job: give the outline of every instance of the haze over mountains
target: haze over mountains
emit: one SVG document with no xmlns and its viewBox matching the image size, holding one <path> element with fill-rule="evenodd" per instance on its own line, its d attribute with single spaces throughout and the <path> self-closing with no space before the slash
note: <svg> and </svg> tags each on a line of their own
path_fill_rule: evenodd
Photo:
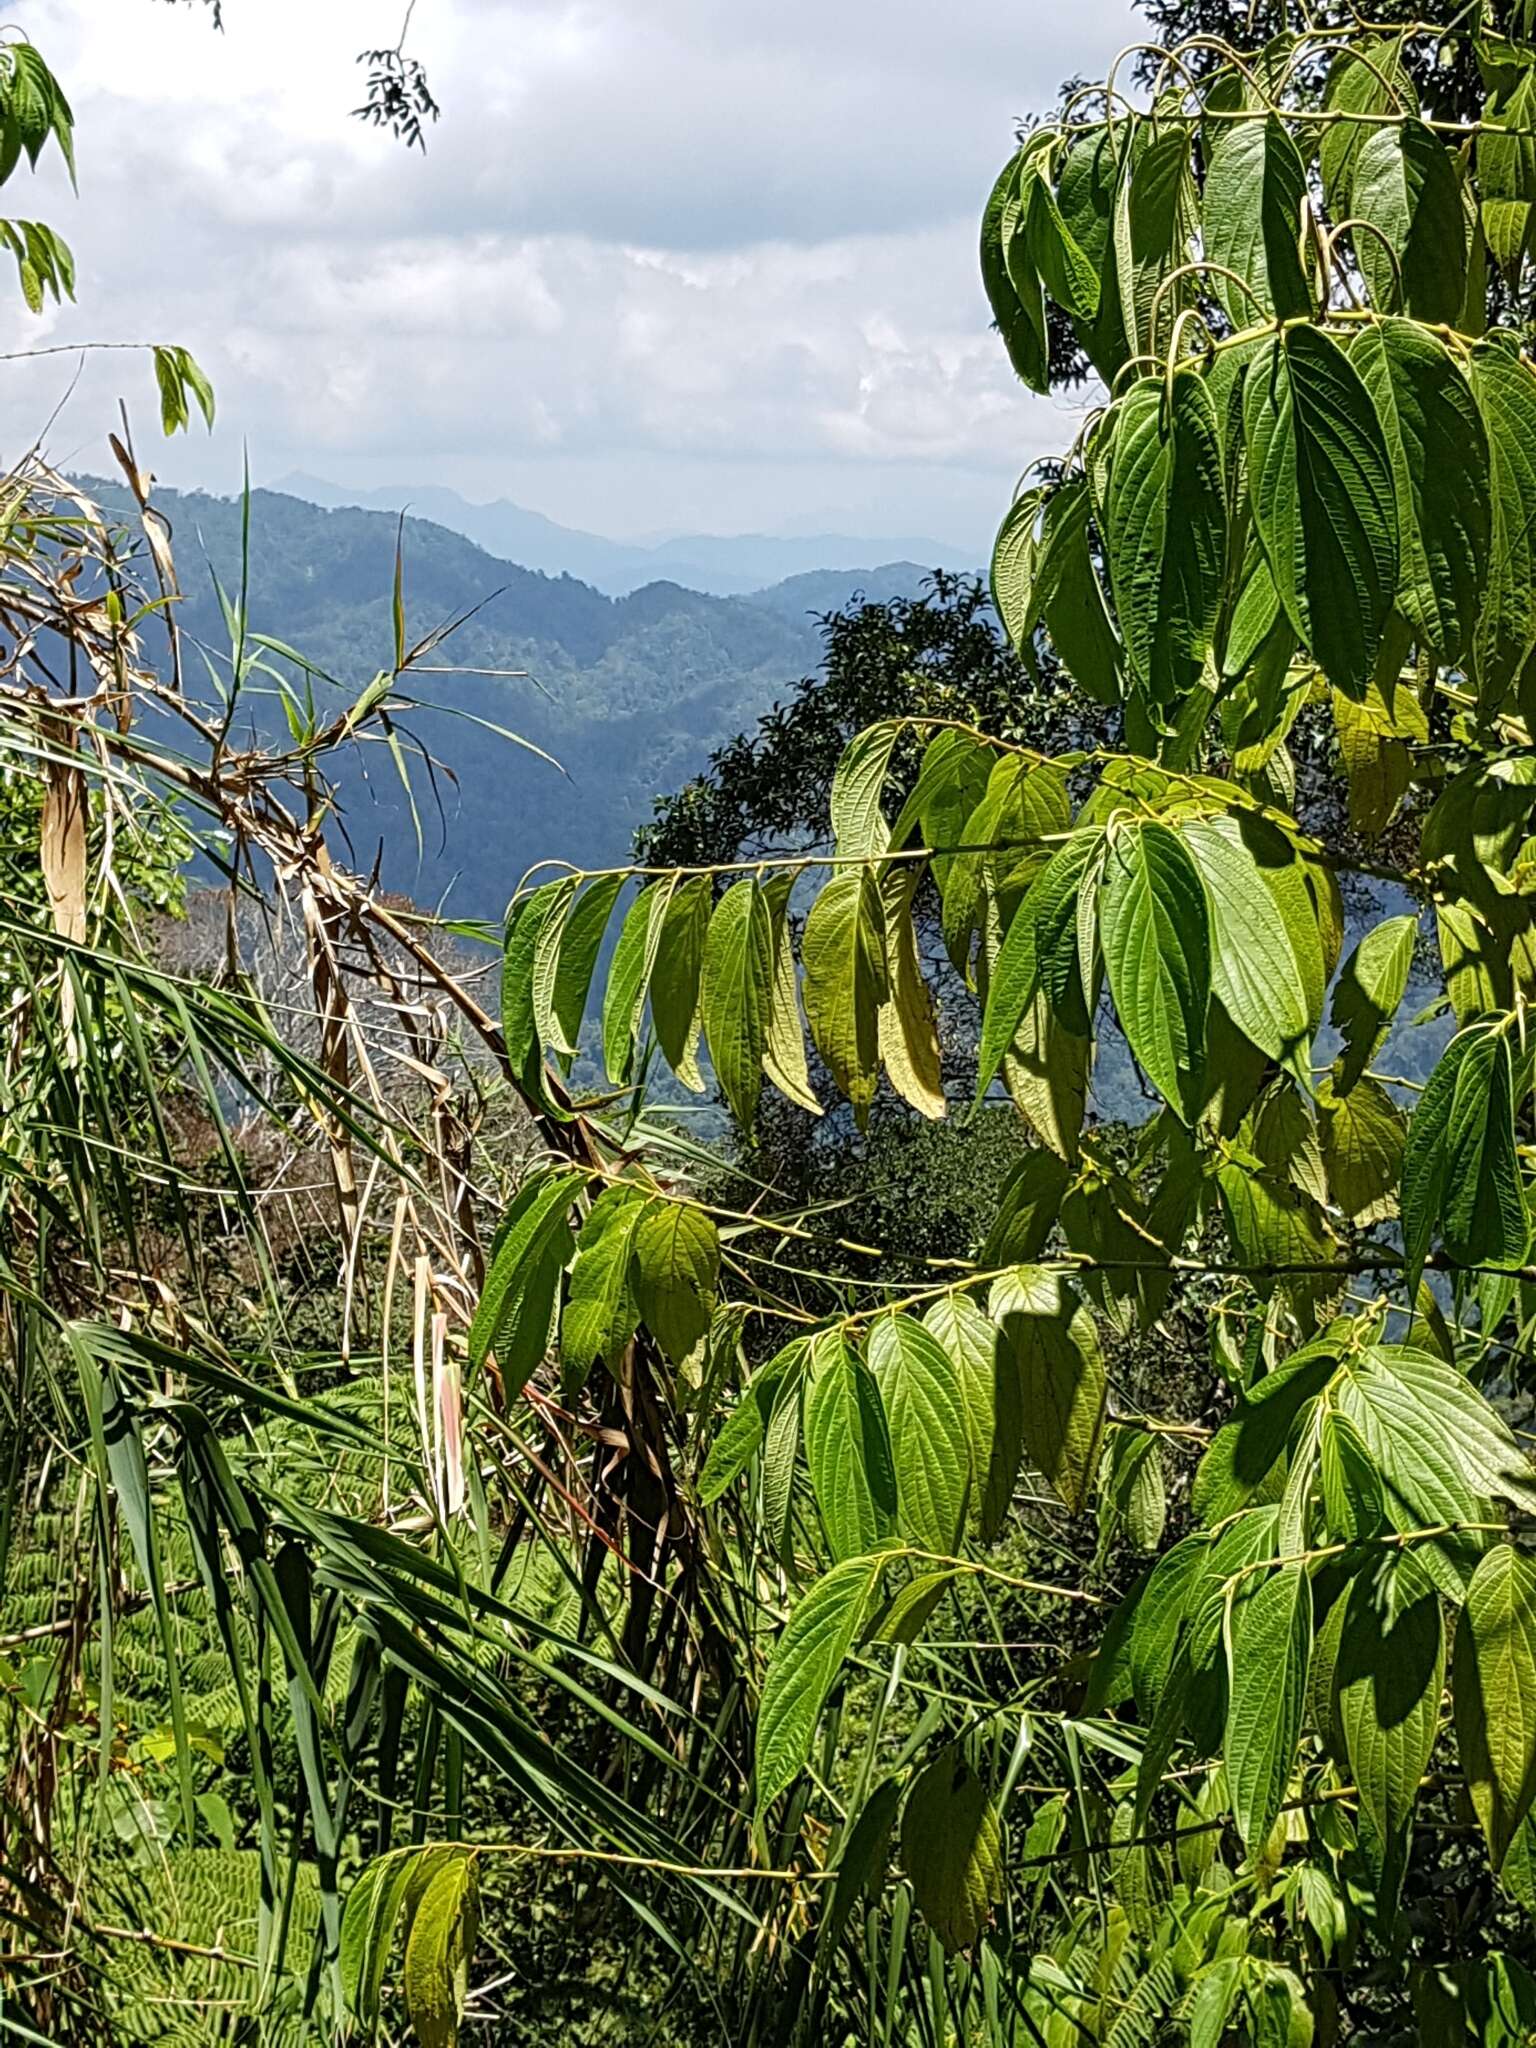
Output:
<svg viewBox="0 0 1536 2048">
<path fill-rule="evenodd" d="M 816 616 L 863 594 L 873 600 L 917 592 L 930 567 L 912 562 L 810 571 L 746 595 L 721 595 L 654 580 L 621 596 L 497 557 L 444 525 L 409 516 L 404 523 L 404 585 L 408 643 L 455 619 L 465 620 L 407 687 L 422 706 L 401 718 L 401 739 L 420 741 L 437 765 L 432 774 L 413 756 L 409 799 L 387 749 L 361 747 L 343 771 L 342 808 L 358 866 L 379 865 L 386 884 L 466 917 L 496 918 L 531 864 L 554 857 L 588 867 L 623 862 L 657 795 L 674 791 L 704 766 L 711 750 L 744 728 L 821 664 Z M 375 672 L 393 665 L 392 595 L 398 519 L 386 510 L 321 507 L 295 496 L 263 490 L 251 494 L 249 630 L 284 642 L 333 679 L 312 683 L 319 717 L 333 716 Z M 226 672 L 229 635 L 210 570 L 230 594 L 240 581 L 242 507 L 233 499 L 161 489 L 155 500 L 171 523 L 183 592 L 182 623 Z M 242 701 L 234 733 L 285 735 L 285 715 L 273 676 L 256 674 Z M 120 487 L 87 478 L 92 493 L 132 521 Z M 512 732 L 555 757 L 557 769 L 503 733 Z"/>
<path fill-rule="evenodd" d="M 330 509 L 358 507 L 427 519 L 471 539 L 492 555 L 547 574 L 570 574 L 609 594 L 621 596 L 654 581 L 669 581 L 706 594 L 740 596 L 809 572 L 860 570 L 897 561 L 958 570 L 974 569 L 982 557 L 927 537 L 857 537 L 840 534 L 687 534 L 641 543 L 621 541 L 563 526 L 504 498 L 483 504 L 472 503 L 451 489 L 435 486 L 393 486 L 361 491 L 296 471 L 276 481 L 270 489 Z"/>
</svg>

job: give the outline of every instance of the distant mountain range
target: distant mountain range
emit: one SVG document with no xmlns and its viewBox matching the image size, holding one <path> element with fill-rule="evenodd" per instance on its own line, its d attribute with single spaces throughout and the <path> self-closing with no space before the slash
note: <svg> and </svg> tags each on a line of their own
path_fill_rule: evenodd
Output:
<svg viewBox="0 0 1536 2048">
<path fill-rule="evenodd" d="M 649 544 L 629 543 L 566 527 L 506 499 L 476 505 L 450 489 L 434 486 L 391 486 L 364 492 L 297 471 L 274 482 L 272 490 L 330 509 L 350 506 L 424 518 L 473 540 L 492 555 L 547 574 L 569 574 L 611 595 L 623 595 L 654 581 L 669 581 L 706 594 L 743 595 L 792 578 L 819 572 L 856 570 L 900 560 L 946 569 L 975 570 L 980 560 L 941 542 L 919 537 L 873 539 L 834 534 L 789 537 L 754 534 L 727 536 L 689 534 Z"/>
<path fill-rule="evenodd" d="M 551 857 L 590 867 L 624 861 L 657 796 L 680 788 L 710 755 L 821 665 L 816 617 L 858 596 L 915 595 L 929 569 L 914 562 L 810 571 L 748 595 L 714 595 L 658 580 L 619 596 L 495 557 L 448 527 L 411 516 L 404 525 L 404 588 L 410 641 L 457 617 L 466 620 L 407 687 L 423 705 L 400 722 L 434 757 L 432 776 L 415 760 L 411 798 L 382 747 L 359 748 L 341 765 L 343 816 L 358 867 L 379 866 L 386 884 L 466 917 L 497 918 L 528 867 Z M 340 686 L 313 685 L 324 715 L 392 659 L 391 598 L 398 520 L 384 510 L 321 508 L 292 494 L 252 493 L 249 626 L 296 649 Z M 155 500 L 172 524 L 186 630 L 217 656 L 229 640 L 210 570 L 231 593 L 240 578 L 241 514 L 237 500 L 162 490 Z M 286 732 L 271 677 L 255 677 L 235 729 L 270 738 Z M 97 498 L 132 518 L 119 485 L 84 479 Z M 558 769 L 488 728 L 511 731 L 554 756 Z"/>
</svg>

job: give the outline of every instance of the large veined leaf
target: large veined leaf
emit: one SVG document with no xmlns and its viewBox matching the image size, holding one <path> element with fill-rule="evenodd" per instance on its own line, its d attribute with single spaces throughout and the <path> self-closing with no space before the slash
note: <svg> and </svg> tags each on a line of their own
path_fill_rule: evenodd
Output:
<svg viewBox="0 0 1536 2048">
<path fill-rule="evenodd" d="M 1482 197 L 1481 218 L 1490 252 L 1511 283 L 1516 283 L 1530 237 L 1533 208 L 1536 204 L 1536 141 L 1531 132 L 1536 123 L 1536 72 L 1527 64 L 1490 62 L 1492 49 L 1480 52 L 1489 91 L 1477 143 L 1477 178 Z"/>
<path fill-rule="evenodd" d="M 631 1285 L 630 1264 L 636 1228 L 647 1205 L 641 1189 L 621 1182 L 604 1190 L 582 1224 L 561 1322 L 562 1367 L 568 1391 L 578 1374 L 584 1375 L 595 1356 L 614 1364 L 634 1333 L 641 1314 Z"/>
<path fill-rule="evenodd" d="M 608 1078 L 616 1085 L 623 1085 L 631 1079 L 636 1041 L 664 924 L 676 884 L 675 876 L 667 876 L 644 887 L 626 914 L 610 966 L 602 1020 L 604 1060 Z"/>
<path fill-rule="evenodd" d="M 810 1114 L 820 1116 L 822 1108 L 811 1088 L 805 1045 L 805 1025 L 800 1003 L 799 982 L 789 924 L 789 904 L 794 886 L 794 874 L 783 872 L 771 876 L 762 887 L 770 914 L 773 967 L 772 987 L 763 1058 L 764 1073 L 783 1094 Z"/>
<path fill-rule="evenodd" d="M 1123 652 L 1108 610 L 1090 542 L 1091 496 L 1086 478 L 1068 478 L 1048 499 L 1043 517 L 1035 575 L 1034 605 L 1064 667 L 1081 688 L 1098 701 L 1112 705 L 1120 700 Z"/>
<path fill-rule="evenodd" d="M 1209 289 L 1236 329 L 1246 328 L 1270 312 L 1287 319 L 1310 311 L 1311 295 L 1300 251 L 1306 172 L 1299 152 L 1277 114 L 1225 125 L 1212 151 L 1203 192 L 1202 217 L 1203 252 L 1207 263 L 1232 272 L 1248 287 L 1248 291 L 1213 270 Z"/>
<path fill-rule="evenodd" d="M 948 1112 L 933 999 L 919 957 L 911 902 L 924 873 L 919 865 L 887 868 L 879 886 L 884 914 L 889 996 L 878 1012 L 878 1049 L 892 1086 L 905 1102 L 930 1119 L 942 1119 Z"/>
<path fill-rule="evenodd" d="M 698 875 L 680 883 L 666 909 L 650 985 L 652 1022 L 663 1053 L 677 1078 L 696 1093 L 705 1086 L 697 1065 L 696 1050 L 700 1030 L 699 999 L 703 963 L 712 906 L 712 881 L 708 875 Z"/>
<path fill-rule="evenodd" d="M 1412 119 L 1372 127 L 1360 148 L 1354 164 L 1351 215 L 1376 231 L 1353 230 L 1357 259 L 1378 311 L 1401 312 L 1430 323 L 1453 323 L 1461 310 L 1466 270 L 1466 237 L 1458 176 L 1449 151 L 1422 121 Z"/>
<path fill-rule="evenodd" d="M 908 1796 L 902 1824 L 902 1855 L 918 1906 L 946 1950 L 951 1954 L 974 1943 L 1005 1886 L 999 1819 L 985 1785 L 967 1763 L 960 1744 L 945 1749 L 922 1772 Z"/>
<path fill-rule="evenodd" d="M 1457 1630 L 1453 1670 L 1455 1721 L 1461 1764 L 1496 1872 L 1501 1868 L 1510 1845 L 1536 1798 L 1536 1562 L 1511 1543 L 1499 1543 L 1487 1552 L 1472 1577 Z"/>
<path fill-rule="evenodd" d="M 1120 172 L 1120 143 L 1117 133 L 1105 128 L 1082 133 L 1069 147 L 1061 167 L 1055 194 L 1064 225 L 1100 279 L 1099 303 L 1092 320 L 1074 318 L 1074 331 L 1099 374 L 1108 382 L 1122 366 L 1129 352 L 1121 312 L 1112 227 Z"/>
<path fill-rule="evenodd" d="M 1337 1366 L 1337 1346 L 1320 1338 L 1298 1349 L 1239 1396 L 1233 1415 L 1217 1433 L 1196 1471 L 1190 1503 L 1198 1519 L 1210 1526 L 1224 1523 L 1263 1490 L 1293 1433 L 1299 1414 L 1326 1386 Z"/>
<path fill-rule="evenodd" d="M 1340 1096 L 1326 1082 L 1319 1093 L 1318 1114 L 1320 1149 L 1331 1199 L 1353 1223 L 1362 1228 L 1396 1213 L 1396 1193 L 1402 1170 L 1407 1130 L 1404 1116 L 1377 1081 L 1363 1078 L 1348 1094 Z"/>
<path fill-rule="evenodd" d="M 1010 1264 L 1030 1265 L 1037 1261 L 1058 1218 L 1071 1170 L 1054 1152 L 1039 1146 L 1028 1151 L 1009 1175 L 999 1195 L 992 1222 L 978 1258 L 981 1270 L 995 1270 Z"/>
<path fill-rule="evenodd" d="M 873 1099 L 879 1072 L 879 1011 L 890 994 L 885 944 L 884 912 L 879 886 L 871 868 L 839 870 L 823 888 L 807 918 L 802 944 L 804 1003 L 813 1038 L 839 1089 L 849 1100 L 862 1127 Z"/>
<path fill-rule="evenodd" d="M 1227 517 L 1220 443 L 1213 403 L 1203 380 L 1192 370 L 1175 374 L 1168 390 L 1160 377 L 1139 381 L 1117 408 L 1106 515 L 1108 555 L 1117 613 L 1133 673 L 1154 706 L 1177 707 L 1198 683 L 1215 628 L 1224 578 Z"/>
<path fill-rule="evenodd" d="M 1342 968 L 1331 999 L 1330 1019 L 1344 1040 L 1333 1076 L 1335 1090 L 1343 1096 L 1360 1079 L 1382 1045 L 1404 996 L 1412 966 L 1417 930 L 1417 918 L 1407 915 L 1381 921 L 1361 938 Z"/>
<path fill-rule="evenodd" d="M 1024 206 L 1026 244 L 1030 260 L 1051 297 L 1076 320 L 1092 323 L 1098 313 L 1101 289 L 1098 268 L 1067 223 L 1050 181 L 1039 166 L 1040 159 L 1031 159 L 1032 175 L 1021 189 Z"/>
<path fill-rule="evenodd" d="M 1165 826 L 1151 822 L 1117 834 L 1110 840 L 1102 888 L 1101 928 L 1106 968 L 1119 1019 L 1137 1059 L 1170 1106 L 1188 1122 L 1197 1114 L 1210 986 L 1209 920 L 1200 875 L 1180 840 Z"/>
<path fill-rule="evenodd" d="M 557 921 L 569 898 L 569 878 L 561 877 L 543 885 L 512 907 L 506 923 L 501 982 L 502 1029 L 509 1065 L 530 1093 L 541 1094 L 542 1051 L 533 995 L 535 965 L 546 930 Z"/>
<path fill-rule="evenodd" d="M 679 1364 L 708 1331 L 714 1308 L 719 1269 L 719 1239 L 714 1221 L 697 1205 L 681 1200 L 659 1199 L 650 1203 L 638 1221 L 633 1238 L 633 1286 L 642 1317 L 670 1359 Z"/>
<path fill-rule="evenodd" d="M 1409 1822 L 1435 1739 L 1443 1684 L 1444 1647 L 1439 1590 L 1415 1551 L 1405 1550 L 1372 1563 L 1353 1580 L 1344 1609 L 1333 1680 L 1339 1721 L 1350 1769 L 1364 1808 L 1383 1843 L 1394 1843 Z"/>
<path fill-rule="evenodd" d="M 989 1298 L 989 1313 L 998 1325 L 1019 1377 L 1023 1442 L 1032 1462 L 1070 1510 L 1080 1513 L 1086 1505 L 1097 1470 L 1105 1415 L 1107 1379 L 1092 1316 L 1056 1275 L 1021 1267 L 994 1282 Z"/>
<path fill-rule="evenodd" d="M 993 605 L 1016 653 L 1024 655 L 1029 648 L 1040 616 L 1036 595 L 1041 543 L 1039 528 L 1041 509 L 1049 494 L 1042 486 L 1020 492 L 999 530 L 994 545 L 990 570 L 990 589 Z"/>
<path fill-rule="evenodd" d="M 479 1893 L 475 1859 L 468 1855 L 458 1855 L 435 1867 L 422 1893 L 406 1941 L 402 1979 L 405 2008 L 421 2048 L 455 2048 L 468 1988 L 468 1972 L 479 1924 Z"/>
<path fill-rule="evenodd" d="M 545 1047 L 568 1060 L 575 1055 L 583 1016 L 600 948 L 615 903 L 627 877 L 622 872 L 594 878 L 571 908 L 559 929 L 558 954 L 549 991 L 548 1013 L 537 1018 Z M 537 1008 L 543 983 L 538 970 L 551 926 L 539 935 L 535 960 L 535 999 Z"/>
<path fill-rule="evenodd" d="M 892 718 L 864 728 L 849 741 L 835 769 L 829 796 L 829 811 L 836 855 L 841 859 L 865 859 L 885 854 L 890 842 L 890 830 L 881 801 L 894 749 L 906 721 Z"/>
<path fill-rule="evenodd" d="M 1363 692 L 1371 678 L 1399 579 L 1396 498 L 1385 436 L 1369 394 L 1341 345 L 1317 327 L 1291 326 L 1256 355 L 1245 380 L 1244 422 L 1254 517 L 1275 584 L 1291 623 L 1330 681 L 1351 692 Z"/>
<path fill-rule="evenodd" d="M 1320 161 L 1328 212 L 1335 222 L 1343 222 L 1353 211 L 1353 180 L 1358 157 L 1373 129 L 1372 121 L 1356 118 L 1418 112 L 1418 97 L 1412 78 L 1403 61 L 1403 40 L 1397 36 L 1362 41 L 1357 47 L 1342 42 L 1324 91 L 1324 111 L 1336 117 L 1323 127 Z"/>
<path fill-rule="evenodd" d="M 1164 349 L 1177 311 L 1192 298 L 1192 278 L 1158 295 L 1165 278 L 1187 260 L 1193 201 L 1189 128 L 1176 123 L 1151 136 L 1151 124 L 1137 124 L 1119 184 L 1113 226 L 1117 280 L 1125 334 L 1138 352 L 1155 354 Z M 1159 335 L 1151 333 L 1154 301 L 1157 305 Z"/>
<path fill-rule="evenodd" d="M 924 1315 L 922 1323 L 950 1359 L 964 1411 L 970 1446 L 972 1520 L 979 1512 L 981 1490 L 989 1469 L 995 1425 L 998 1331 L 970 1293 L 956 1292 L 937 1300 Z M 1053 1155 L 1042 1153 L 1031 1156 L 1051 1159 L 1058 1167 Z M 989 1262 L 984 1253 L 980 1262 L 984 1269 Z"/>
<path fill-rule="evenodd" d="M 890 1436 L 879 1387 L 864 1360 L 848 1346 L 840 1332 L 832 1330 L 815 1340 L 810 1378 L 804 1401 L 805 1449 L 812 1482 L 833 1555 L 840 1560 L 872 1550 L 890 1533 L 897 1505 L 897 1491 Z"/>
<path fill-rule="evenodd" d="M 1229 1701 L 1225 1734 L 1225 1759 L 1235 1821 L 1245 1844 L 1253 1854 L 1267 1841 L 1284 1799 L 1302 1726 L 1312 1639 L 1312 1591 L 1305 1567 L 1291 1563 L 1268 1574 L 1243 1608 L 1240 1624 L 1233 1630 Z"/>
<path fill-rule="evenodd" d="M 793 1782 L 807 1760 L 821 1711 L 857 1634 L 885 1566 L 885 1559 L 877 1555 L 850 1558 L 836 1565 L 803 1596 L 774 1647 L 764 1682 L 755 1735 L 756 1804 L 760 1814 Z"/>
<path fill-rule="evenodd" d="M 697 1485 L 701 1505 L 708 1507 L 739 1477 L 762 1447 L 770 1421 L 781 1398 L 792 1395 L 798 1407 L 798 1385 L 809 1358 L 810 1339 L 796 1337 L 753 1375 L 736 1406 L 711 1444 Z"/>
<path fill-rule="evenodd" d="M 1487 432 L 1492 490 L 1492 540 L 1486 598 L 1472 650 L 1480 697 L 1487 710 L 1494 710 L 1536 647 L 1536 373 L 1515 354 L 1491 341 L 1474 352 L 1471 382 Z"/>
<path fill-rule="evenodd" d="M 896 1479 L 898 1528 L 903 1536 L 922 1548 L 946 1556 L 954 1552 L 971 1478 L 972 1439 L 963 1391 L 954 1365 L 933 1332 L 909 1316 L 878 1317 L 869 1334 L 868 1361 L 880 1390 L 889 1427 Z"/>
<path fill-rule="evenodd" d="M 1212 987 L 1233 1023 L 1267 1056 L 1292 1066 L 1304 1087 L 1311 1087 L 1308 1063 L 1312 1018 L 1296 942 L 1265 876 L 1232 817 L 1192 820 L 1181 826 L 1180 834 L 1204 885 L 1210 915 Z"/>
<path fill-rule="evenodd" d="M 1524 1258 L 1529 1238 L 1527 1203 L 1515 1138 L 1513 1064 L 1507 1032 L 1497 1027 L 1473 1026 L 1452 1040 L 1432 1073 L 1410 1122 L 1403 1166 L 1401 1202 L 1409 1280 L 1413 1285 L 1432 1237 L 1438 1235 L 1453 1258 L 1468 1264 L 1516 1265 Z"/>
<path fill-rule="evenodd" d="M 1043 294 L 1036 278 L 1021 297 L 1008 263 L 1008 245 L 1021 228 L 1020 183 L 1023 151 L 1016 153 L 998 177 L 983 214 L 980 250 L 982 278 L 991 310 L 1016 373 L 1032 389 L 1043 392 L 1048 386 L 1048 361 Z"/>
<path fill-rule="evenodd" d="M 743 1132 L 751 1133 L 760 1092 L 774 988 L 774 939 L 771 910 L 757 880 L 748 877 L 730 886 L 716 906 L 707 933 L 701 975 L 701 1008 L 711 1061 L 719 1084 Z"/>
<path fill-rule="evenodd" d="M 1471 647 L 1488 579 L 1491 542 L 1489 441 L 1469 385 L 1445 347 L 1410 322 L 1391 318 L 1365 328 L 1350 351 L 1381 422 L 1392 464 L 1400 540 L 1398 609 L 1423 644 L 1448 663 Z"/>
<path fill-rule="evenodd" d="M 574 1241 L 568 1217 L 584 1176 L 575 1170 L 532 1174 L 517 1193 L 498 1230 L 487 1275 L 467 1341 L 471 1365 L 478 1367 L 494 1349 L 509 1394 L 517 1390 L 542 1355 L 548 1340 L 556 1277 L 570 1256 Z"/>
<path fill-rule="evenodd" d="M 1394 691 L 1391 711 L 1374 683 L 1360 699 L 1334 689 L 1329 693 L 1341 761 L 1349 784 L 1349 821 L 1366 838 L 1378 837 L 1391 823 L 1411 783 L 1414 763 L 1413 746 L 1428 740 L 1428 722 L 1415 691 L 1400 685 Z"/>
</svg>

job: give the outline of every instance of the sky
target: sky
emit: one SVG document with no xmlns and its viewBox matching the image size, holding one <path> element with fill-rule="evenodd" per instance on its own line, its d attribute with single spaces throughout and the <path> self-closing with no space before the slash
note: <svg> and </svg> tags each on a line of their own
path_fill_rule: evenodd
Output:
<svg viewBox="0 0 1536 2048">
<path fill-rule="evenodd" d="M 989 324 L 974 257 L 978 215 L 1020 116 L 1049 106 L 1063 77 L 1100 75 L 1135 28 L 1127 0 L 439 0 L 417 0 L 409 37 L 444 111 L 423 156 L 347 117 L 363 95 L 358 50 L 397 38 L 403 0 L 224 0 L 225 32 L 213 33 L 204 8 L 149 0 L 13 0 L 6 16 L 39 43 L 77 113 L 80 197 L 56 167 L 11 181 L 5 211 L 45 218 L 69 239 L 79 263 L 78 304 L 33 319 L 13 292 L 0 297 L 0 350 L 104 341 L 179 341 L 205 366 L 219 394 L 217 430 L 160 442 L 149 367 L 116 352 L 73 355 L 9 364 L 0 398 L 0 453 L 8 459 L 41 434 L 59 464 L 98 471 L 123 397 L 144 458 L 167 484 L 237 490 L 245 448 L 258 483 L 300 469 L 351 487 L 438 483 L 478 500 L 505 496 L 569 525 L 629 538 L 692 530 L 920 535 L 978 549 L 998 524 L 1018 472 L 1072 437 L 1071 407 L 1022 391 Z"/>
</svg>

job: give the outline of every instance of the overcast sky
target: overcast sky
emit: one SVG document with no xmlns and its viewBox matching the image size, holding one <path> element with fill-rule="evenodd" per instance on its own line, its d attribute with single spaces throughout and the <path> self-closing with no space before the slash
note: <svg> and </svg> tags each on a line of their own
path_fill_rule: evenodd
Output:
<svg viewBox="0 0 1536 2048">
<path fill-rule="evenodd" d="M 424 158 L 346 118 L 362 94 L 357 50 L 398 35 L 401 0 L 225 0 L 226 32 L 213 34 L 204 12 L 151 0 L 13 0 L 8 14 L 37 40 L 73 100 L 79 128 L 80 199 L 59 175 L 12 181 L 6 211 L 48 217 L 80 259 L 79 305 L 32 321 L 5 292 L 0 345 L 169 338 L 192 348 L 218 388 L 219 429 L 155 449 L 166 482 L 236 489 L 244 440 L 258 482 L 298 467 L 349 485 L 438 482 L 478 499 L 505 495 L 569 524 L 626 536 L 682 529 L 911 532 L 975 546 L 995 526 L 1018 468 L 1071 435 L 1062 407 L 1024 394 L 1009 373 L 976 280 L 975 220 L 1018 116 L 1048 104 L 1063 76 L 1099 74 L 1133 29 L 1128 0 L 421 0 L 410 34 L 444 110 Z M 127 394 L 144 449 L 155 440 L 149 371 L 116 354 L 92 359 L 48 443 L 57 460 L 97 469 L 118 394 Z M 0 453 L 38 432 L 74 372 L 69 358 L 7 368 L 0 400 Z"/>
</svg>

